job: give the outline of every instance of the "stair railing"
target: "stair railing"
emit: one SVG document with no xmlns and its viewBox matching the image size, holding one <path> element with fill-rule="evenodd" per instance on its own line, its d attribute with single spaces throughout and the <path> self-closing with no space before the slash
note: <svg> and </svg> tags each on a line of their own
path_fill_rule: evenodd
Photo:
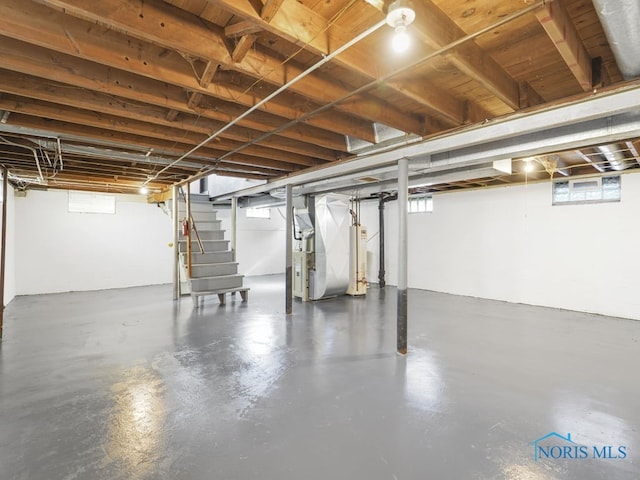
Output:
<svg viewBox="0 0 640 480">
<path fill-rule="evenodd" d="M 191 216 L 190 201 L 190 196 L 188 199 L 182 187 L 179 187 L 179 193 L 183 198 L 187 207 L 187 218 L 188 222 L 187 239 L 187 273 L 189 278 L 191 278 L 192 265 L 191 244 L 191 231 L 193 230 L 195 233 L 197 242 L 201 253 L 203 254 L 205 253 L 202 241 L 200 237 L 192 215 Z"/>
</svg>

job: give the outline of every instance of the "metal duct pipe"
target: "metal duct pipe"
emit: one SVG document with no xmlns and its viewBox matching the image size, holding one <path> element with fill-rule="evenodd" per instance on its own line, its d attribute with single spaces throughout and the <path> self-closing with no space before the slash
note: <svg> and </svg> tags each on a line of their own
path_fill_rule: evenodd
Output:
<svg viewBox="0 0 640 480">
<path fill-rule="evenodd" d="M 637 24 L 637 20 L 640 16 L 640 3 L 636 0 L 592 0 L 620 70 L 625 80 L 631 79 L 640 76 L 640 31 Z"/>
<path fill-rule="evenodd" d="M 629 159 L 625 157 L 621 150 L 619 146 L 615 144 L 611 144 L 607 145 L 603 145 L 596 147 L 600 152 L 606 159 L 614 170 L 619 171 L 624 170 L 630 167 L 633 162 L 633 159 Z"/>
</svg>

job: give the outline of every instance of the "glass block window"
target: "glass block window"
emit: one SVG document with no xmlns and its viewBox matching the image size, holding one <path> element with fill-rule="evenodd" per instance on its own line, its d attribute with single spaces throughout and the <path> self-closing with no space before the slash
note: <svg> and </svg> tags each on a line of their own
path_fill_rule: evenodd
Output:
<svg viewBox="0 0 640 480">
<path fill-rule="evenodd" d="M 106 214 L 116 214 L 116 200 L 115 195 L 74 192 L 70 191 L 68 195 L 68 209 L 70 213 L 83 213 Z"/>
<path fill-rule="evenodd" d="M 621 200 L 621 176 L 607 176 L 605 177 L 597 177 L 569 180 L 558 181 L 553 183 L 553 205 L 589 203 L 616 202 Z"/>
<path fill-rule="evenodd" d="M 409 198 L 408 211 L 410 213 L 416 213 L 433 212 L 433 198 L 430 196 L 418 196 Z"/>
</svg>

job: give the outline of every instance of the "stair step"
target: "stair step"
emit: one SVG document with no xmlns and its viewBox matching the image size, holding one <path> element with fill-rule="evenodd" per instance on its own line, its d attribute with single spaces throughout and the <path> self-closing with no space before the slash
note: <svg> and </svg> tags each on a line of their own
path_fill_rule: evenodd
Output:
<svg viewBox="0 0 640 480">
<path fill-rule="evenodd" d="M 197 264 L 192 264 L 192 278 L 198 278 L 231 275 L 237 274 L 238 262 L 225 262 L 223 263 Z"/>
<path fill-rule="evenodd" d="M 229 246 L 229 240 L 203 240 L 202 242 L 205 253 L 212 252 L 216 252 L 228 250 Z M 186 253 L 187 249 L 187 240 L 180 240 L 178 243 L 179 253 Z M 191 245 L 192 253 L 201 253 L 198 242 L 192 239 Z"/>
<path fill-rule="evenodd" d="M 210 203 L 209 195 L 206 193 L 190 193 L 190 200 L 194 203 Z"/>
<path fill-rule="evenodd" d="M 192 205 L 191 209 L 192 213 L 208 213 L 215 214 L 216 212 L 210 204 L 207 205 L 203 204 L 195 204 L 197 205 Z M 186 206 L 183 204 L 178 204 L 178 211 L 182 214 L 186 213 Z"/>
<path fill-rule="evenodd" d="M 198 251 L 192 252 L 192 265 L 209 264 L 220 263 L 233 262 L 233 253 L 229 250 L 220 251 L 212 252 L 208 252 L 203 254 Z M 184 265 L 186 262 L 186 254 L 182 253 L 183 258 L 182 259 Z"/>
<path fill-rule="evenodd" d="M 201 222 L 208 222 L 217 220 L 217 215 L 215 211 L 205 212 L 192 211 L 192 217 L 196 223 Z M 178 219 L 181 221 L 186 218 L 186 212 L 180 210 L 178 214 Z"/>
<path fill-rule="evenodd" d="M 194 278 L 190 279 L 191 285 L 191 291 L 194 292 L 237 288 L 242 286 L 243 275 L 236 274 L 232 275 L 228 275 Z"/>
<path fill-rule="evenodd" d="M 206 231 L 212 231 L 221 230 L 221 226 L 222 220 L 202 220 L 200 221 L 195 221 L 195 224 L 199 232 Z"/>
<path fill-rule="evenodd" d="M 201 230 L 197 223 L 196 226 L 199 236 L 202 241 L 219 240 L 224 240 L 225 230 Z M 196 233 L 192 231 L 191 237 L 193 241 L 197 241 L 197 237 Z M 180 241 L 186 241 L 186 237 L 180 234 Z"/>
</svg>

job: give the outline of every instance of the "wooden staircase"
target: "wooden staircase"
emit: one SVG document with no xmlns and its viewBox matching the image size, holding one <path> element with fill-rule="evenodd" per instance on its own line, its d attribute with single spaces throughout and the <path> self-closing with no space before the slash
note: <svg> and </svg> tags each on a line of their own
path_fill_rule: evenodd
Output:
<svg viewBox="0 0 640 480">
<path fill-rule="evenodd" d="M 191 208 L 191 277 L 187 271 L 187 237 L 180 232 L 178 246 L 180 260 L 181 290 L 183 294 L 190 294 L 196 308 L 200 306 L 200 300 L 209 295 L 218 295 L 221 306 L 226 304 L 226 294 L 239 292 L 243 301 L 247 301 L 249 288 L 243 287 L 243 275 L 238 274 L 238 265 L 234 257 L 234 252 L 230 250 L 229 241 L 225 239 L 225 230 L 221 230 L 221 221 L 217 219 L 217 212 L 212 208 L 207 195 L 190 194 Z M 186 217 L 186 203 L 181 195 L 178 204 L 178 217 L 181 223 Z M 169 205 L 170 211 L 173 211 L 171 203 Z"/>
</svg>

